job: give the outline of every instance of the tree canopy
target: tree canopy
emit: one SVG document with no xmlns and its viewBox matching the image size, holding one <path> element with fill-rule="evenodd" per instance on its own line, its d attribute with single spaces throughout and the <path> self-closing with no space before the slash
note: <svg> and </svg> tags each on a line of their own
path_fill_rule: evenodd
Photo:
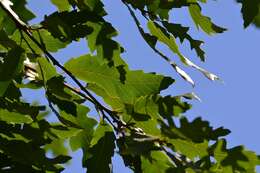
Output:
<svg viewBox="0 0 260 173">
<path fill-rule="evenodd" d="M 116 153 L 121 156 L 125 165 L 137 173 L 170 173 L 174 172 L 183 173 L 234 173 L 251 173 L 256 172 L 256 166 L 260 165 L 260 156 L 241 145 L 228 149 L 226 137 L 231 131 L 223 127 L 212 127 L 209 122 L 199 117 L 191 121 L 184 115 L 191 107 L 188 99 L 199 99 L 195 93 L 187 93 L 177 96 L 161 93 L 174 84 L 174 78 L 153 72 L 148 74 L 142 70 L 131 70 L 123 58 L 125 50 L 115 38 L 119 32 L 106 19 L 107 13 L 101 0 L 50 0 L 58 10 L 51 14 L 46 14 L 44 20 L 34 25 L 28 25 L 29 21 L 36 17 L 26 6 L 26 0 L 0 0 L 0 156 L 0 172 L 6 173 L 25 172 L 44 172 L 51 173 L 62 172 L 66 163 L 71 159 L 69 150 L 76 151 L 81 149 L 83 153 L 82 166 L 87 168 L 87 173 L 110 173 L 112 169 L 112 158 Z M 169 15 L 177 8 L 182 8 L 187 10 L 196 27 L 209 35 L 220 34 L 227 30 L 214 22 L 202 13 L 202 7 L 207 4 L 207 0 L 156 0 L 152 1 L 142 0 L 137 1 L 121 0 L 121 4 L 126 7 L 140 34 L 144 40 L 143 44 L 147 44 L 155 54 L 172 67 L 173 71 L 194 87 L 196 83 L 183 67 L 195 69 L 211 81 L 219 80 L 218 76 L 197 65 L 180 51 L 177 39 L 181 44 L 185 41 L 189 42 L 191 51 L 195 51 L 200 61 L 205 62 L 205 53 L 201 46 L 205 42 L 196 39 L 190 34 L 188 26 L 170 21 Z M 237 2 L 242 4 L 241 11 L 245 28 L 250 24 L 260 27 L 260 0 L 244 0 Z M 90 51 L 78 57 L 73 57 L 63 64 L 57 60 L 53 54 L 80 40 L 86 40 Z M 22 92 L 24 89 L 37 90 L 44 90 L 43 96 L 47 101 L 46 105 L 35 102 L 27 103 Z M 166 46 L 173 53 L 170 57 L 160 49 L 160 45 Z M 47 119 L 48 113 L 58 118 L 59 122 L 53 122 Z"/>
</svg>

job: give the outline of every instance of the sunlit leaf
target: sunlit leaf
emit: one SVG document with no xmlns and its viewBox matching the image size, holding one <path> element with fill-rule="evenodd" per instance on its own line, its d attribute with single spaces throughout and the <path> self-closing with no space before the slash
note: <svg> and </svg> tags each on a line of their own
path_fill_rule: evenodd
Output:
<svg viewBox="0 0 260 173">
<path fill-rule="evenodd" d="M 194 4 L 189 6 L 189 11 L 192 18 L 198 29 L 200 27 L 204 32 L 210 35 L 212 34 L 221 33 L 225 31 L 227 29 L 218 26 L 213 23 L 212 23 L 210 18 L 205 16 L 201 14 L 201 8 L 198 4 Z"/>
<path fill-rule="evenodd" d="M 28 115 L 24 115 L 19 113 L 13 112 L 9 112 L 8 110 L 0 109 L 0 121 L 5 121 L 9 123 L 16 123 L 20 124 L 25 123 L 31 123 L 33 121 L 31 117 Z"/>
<path fill-rule="evenodd" d="M 153 151 L 152 153 L 151 151 L 151 155 L 143 156 L 142 159 L 142 171 L 145 173 L 153 172 L 162 173 L 166 173 L 171 171 L 171 169 L 175 167 L 174 164 L 166 154 L 162 152 L 157 151 Z"/>
<path fill-rule="evenodd" d="M 83 80 L 89 83 L 96 84 L 100 89 L 101 87 L 109 97 L 124 103 L 133 103 L 135 99 L 141 96 L 151 94 L 158 93 L 162 90 L 167 88 L 173 81 L 171 78 L 153 74 L 145 73 L 141 71 L 129 71 L 127 68 L 125 76 L 119 73 L 118 69 L 113 67 L 109 67 L 105 64 L 100 63 L 97 57 L 89 55 L 85 55 L 78 58 L 74 58 L 67 62 L 65 65 L 74 75 Z M 109 103 L 111 101 L 105 100 Z"/>
<path fill-rule="evenodd" d="M 68 0 L 51 0 L 52 3 L 56 6 L 58 6 L 56 7 L 60 10 L 58 11 L 68 11 L 71 7 Z"/>
</svg>

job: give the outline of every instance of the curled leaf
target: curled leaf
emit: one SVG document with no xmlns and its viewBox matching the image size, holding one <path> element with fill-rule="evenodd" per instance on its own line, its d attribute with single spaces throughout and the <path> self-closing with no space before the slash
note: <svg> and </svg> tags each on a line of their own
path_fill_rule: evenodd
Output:
<svg viewBox="0 0 260 173">
<path fill-rule="evenodd" d="M 206 77 L 210 80 L 214 81 L 216 80 L 220 80 L 220 78 L 216 75 L 200 67 L 192 62 L 187 58 L 183 56 L 183 60 L 184 60 L 183 62 L 187 65 L 194 68 L 198 70 Z"/>
<path fill-rule="evenodd" d="M 183 70 L 173 62 L 170 62 L 171 65 L 182 78 L 188 82 L 192 84 L 193 88 L 195 85 L 195 83 L 189 75 Z"/>
</svg>

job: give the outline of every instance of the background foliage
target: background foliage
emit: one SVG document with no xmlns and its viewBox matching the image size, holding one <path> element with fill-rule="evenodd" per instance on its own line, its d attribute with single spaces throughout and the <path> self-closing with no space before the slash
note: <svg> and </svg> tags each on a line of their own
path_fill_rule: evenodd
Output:
<svg viewBox="0 0 260 173">
<path fill-rule="evenodd" d="M 32 26 L 25 25 L 22 21 L 26 22 L 33 18 L 33 14 L 25 8 L 25 1 L 13 1 L 12 9 L 17 13 L 20 19 L 8 11 L 9 1 L 1 1 L 2 8 L 0 17 L 1 29 L 1 65 L 0 69 L 1 107 L 0 115 L 1 121 L 1 153 L 1 172 L 59 172 L 63 169 L 61 164 L 69 160 L 67 149 L 63 141 L 69 141 L 69 147 L 73 150 L 82 149 L 84 155 L 82 161 L 88 172 L 110 172 L 111 166 L 111 159 L 116 148 L 124 160 L 125 164 L 136 172 L 253 172 L 259 161 L 258 156 L 240 146 L 231 149 L 226 147 L 226 140 L 222 137 L 229 133 L 228 129 L 211 127 L 208 122 L 198 118 L 190 122 L 183 115 L 191 106 L 182 99 L 187 98 L 197 98 L 193 93 L 177 96 L 166 96 L 160 95 L 161 91 L 167 88 L 174 82 L 173 78 L 156 74 L 130 70 L 121 57 L 124 49 L 112 38 L 118 34 L 114 27 L 103 18 L 106 14 L 101 1 L 84 1 L 52 1 L 60 10 L 48 16 L 38 25 Z M 194 86 L 194 81 L 177 63 L 160 51 L 157 44 L 164 44 L 186 65 L 196 69 L 212 80 L 218 79 L 217 76 L 199 67 L 181 53 L 175 41 L 176 37 L 179 41 L 188 40 L 200 59 L 205 60 L 204 52 L 201 48 L 202 41 L 193 39 L 188 33 L 188 27 L 168 21 L 168 12 L 174 8 L 187 8 L 196 26 L 208 34 L 222 33 L 225 29 L 216 25 L 207 17 L 202 14 L 200 5 L 206 1 L 160 1 L 148 2 L 122 1 L 126 5 L 142 36 L 149 46 L 175 69 L 177 73 Z M 86 38 L 91 53 L 70 60 L 62 66 L 50 53 L 64 48 L 74 41 L 81 39 Z M 20 90 L 24 88 L 37 89 L 44 88 L 46 98 L 50 104 L 41 106 L 34 103 L 24 103 Z M 258 2 L 243 1 L 242 11 L 246 26 L 252 22 L 256 23 L 256 13 L 252 8 L 258 7 Z M 48 105 L 60 121 L 60 123 L 48 122 L 45 117 Z M 94 108 L 99 116 L 87 116 L 90 103 L 94 104 Z M 54 157 L 47 157 L 46 152 L 52 150 Z M 105 103 L 97 100 L 95 96 L 101 96 Z M 78 86 L 74 85 L 68 78 L 72 78 Z M 64 73 L 54 67 L 59 67 Z"/>
</svg>

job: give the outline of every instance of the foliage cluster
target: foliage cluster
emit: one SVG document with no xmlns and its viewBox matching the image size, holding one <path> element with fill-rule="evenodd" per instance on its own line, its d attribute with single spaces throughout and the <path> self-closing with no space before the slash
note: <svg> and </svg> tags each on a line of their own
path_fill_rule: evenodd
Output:
<svg viewBox="0 0 260 173">
<path fill-rule="evenodd" d="M 199 117 L 190 122 L 183 114 L 192 107 L 186 99 L 197 99 L 196 95 L 192 93 L 175 96 L 159 94 L 174 83 L 174 78 L 154 73 L 146 73 L 141 70 L 131 70 L 121 57 L 125 50 L 114 38 L 117 34 L 117 30 L 104 18 L 107 14 L 101 0 L 51 0 L 57 11 L 45 17 L 43 21 L 36 25 L 29 26 L 28 22 L 36 16 L 26 7 L 26 0 L 0 0 L 0 148 L 0 172 L 6 173 L 23 172 L 61 172 L 65 163 L 70 160 L 69 149 L 73 151 L 81 149 L 83 153 L 82 166 L 86 168 L 88 173 L 110 173 L 112 168 L 111 158 L 116 152 L 123 158 L 124 164 L 136 173 L 170 173 L 174 172 L 185 173 L 220 173 L 255 173 L 255 167 L 260 164 L 260 158 L 254 152 L 246 150 L 243 146 L 228 148 L 225 136 L 231 132 L 223 127 L 215 128 Z M 177 63 L 167 56 L 158 48 L 157 44 L 165 44 L 179 60 L 183 65 L 194 68 L 211 80 L 218 80 L 217 76 L 196 65 L 179 50 L 176 39 L 188 41 L 192 50 L 196 52 L 201 61 L 205 61 L 205 53 L 201 47 L 203 41 L 195 39 L 189 33 L 189 27 L 169 21 L 169 14 L 176 8 L 183 8 L 187 9 L 197 28 L 210 35 L 224 32 L 226 29 L 214 24 L 209 17 L 202 14 L 202 6 L 206 4 L 208 0 L 122 0 L 118 2 L 129 12 L 144 40 L 158 56 L 167 61 L 182 78 L 193 85 L 194 81 Z M 90 50 L 88 54 L 73 58 L 64 64 L 59 63 L 52 54 L 75 42 L 83 39 L 87 41 Z M 242 10 L 245 28 L 252 22 L 259 27 L 259 0 L 242 0 Z M 21 91 L 25 88 L 33 90 L 43 89 L 49 105 L 41 105 L 25 102 Z M 49 122 L 46 118 L 48 111 L 47 106 L 60 122 Z M 90 108 L 95 110 L 96 116 L 89 116 Z M 148 26 L 143 26 L 141 21 L 145 20 Z M 50 151 L 53 153 L 52 157 L 46 154 Z"/>
</svg>

